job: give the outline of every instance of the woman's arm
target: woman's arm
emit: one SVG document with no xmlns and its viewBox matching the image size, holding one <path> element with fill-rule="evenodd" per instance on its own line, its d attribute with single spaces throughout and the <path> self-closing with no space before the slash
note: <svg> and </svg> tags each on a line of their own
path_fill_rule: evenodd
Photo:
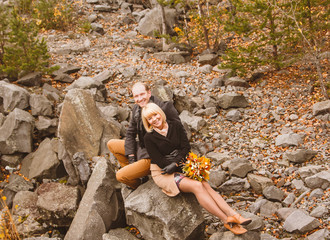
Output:
<svg viewBox="0 0 330 240">
<path fill-rule="evenodd" d="M 174 122 L 175 130 L 177 137 L 178 140 L 179 138 L 179 148 L 178 146 L 179 153 L 177 157 L 176 158 L 176 162 L 179 163 L 184 159 L 191 149 L 191 147 L 185 130 L 181 122 Z"/>
</svg>

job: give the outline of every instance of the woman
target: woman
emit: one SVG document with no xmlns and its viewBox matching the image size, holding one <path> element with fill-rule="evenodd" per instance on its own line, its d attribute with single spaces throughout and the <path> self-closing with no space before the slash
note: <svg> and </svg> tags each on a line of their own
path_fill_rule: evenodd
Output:
<svg viewBox="0 0 330 240">
<path fill-rule="evenodd" d="M 196 197 L 201 206 L 205 208 L 209 212 L 222 220 L 225 227 L 235 234 L 242 234 L 248 231 L 241 226 L 248 224 L 253 220 L 244 218 L 233 210 L 219 194 L 211 188 L 207 181 L 200 182 L 184 176 L 179 165 L 185 157 L 190 152 L 190 145 L 182 125 L 179 121 L 166 121 L 166 117 L 163 111 L 154 103 L 148 103 L 142 110 L 142 121 L 147 132 L 144 138 L 146 148 L 151 158 L 151 163 L 150 168 L 152 177 L 155 183 L 169 196 L 175 196 L 180 192 L 193 193 Z"/>
</svg>

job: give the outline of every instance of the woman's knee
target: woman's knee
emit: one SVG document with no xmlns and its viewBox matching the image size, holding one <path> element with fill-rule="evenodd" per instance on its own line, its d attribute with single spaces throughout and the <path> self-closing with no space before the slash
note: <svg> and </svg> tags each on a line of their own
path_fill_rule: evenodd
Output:
<svg viewBox="0 0 330 240">
<path fill-rule="evenodd" d="M 205 187 L 204 187 L 202 182 L 196 180 L 195 182 L 194 180 L 194 188 L 199 191 L 204 191 L 205 189 Z"/>
<path fill-rule="evenodd" d="M 180 186 L 186 188 L 184 189 L 194 193 L 201 193 L 205 191 L 206 190 L 201 182 L 197 181 L 198 180 L 193 180 L 185 178 L 181 181 Z"/>
<path fill-rule="evenodd" d="M 206 188 L 207 190 L 207 188 L 211 188 L 210 184 L 206 181 L 203 181 L 201 182 L 205 189 Z"/>
</svg>

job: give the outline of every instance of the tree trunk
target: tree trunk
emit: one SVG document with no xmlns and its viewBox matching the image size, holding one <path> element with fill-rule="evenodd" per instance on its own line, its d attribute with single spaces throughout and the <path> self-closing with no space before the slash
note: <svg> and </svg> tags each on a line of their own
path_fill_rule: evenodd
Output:
<svg viewBox="0 0 330 240">
<path fill-rule="evenodd" d="M 160 4 L 161 11 L 162 23 L 162 36 L 163 34 L 162 41 L 162 47 L 163 51 L 168 51 L 169 47 L 169 45 L 167 43 L 165 36 L 167 33 L 166 26 L 166 22 L 165 11 L 164 6 Z"/>
<path fill-rule="evenodd" d="M 204 19 L 205 15 L 202 8 L 201 1 L 199 0 L 198 3 L 199 14 L 201 19 L 202 29 L 203 27 L 205 41 L 207 49 L 211 49 L 210 48 L 208 33 L 208 29 L 206 27 Z"/>
</svg>

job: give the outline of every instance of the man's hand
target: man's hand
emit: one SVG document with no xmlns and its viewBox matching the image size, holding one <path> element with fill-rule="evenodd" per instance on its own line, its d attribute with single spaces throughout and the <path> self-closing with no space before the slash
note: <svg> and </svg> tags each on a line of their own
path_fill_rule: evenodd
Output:
<svg viewBox="0 0 330 240">
<path fill-rule="evenodd" d="M 177 166 L 175 162 L 172 162 L 172 163 L 163 168 L 162 171 L 163 171 L 162 174 L 170 174 L 174 173 L 177 168 Z"/>
<path fill-rule="evenodd" d="M 135 162 L 136 162 L 136 160 L 135 155 L 129 155 L 128 158 L 129 163 L 131 164 Z"/>
</svg>

